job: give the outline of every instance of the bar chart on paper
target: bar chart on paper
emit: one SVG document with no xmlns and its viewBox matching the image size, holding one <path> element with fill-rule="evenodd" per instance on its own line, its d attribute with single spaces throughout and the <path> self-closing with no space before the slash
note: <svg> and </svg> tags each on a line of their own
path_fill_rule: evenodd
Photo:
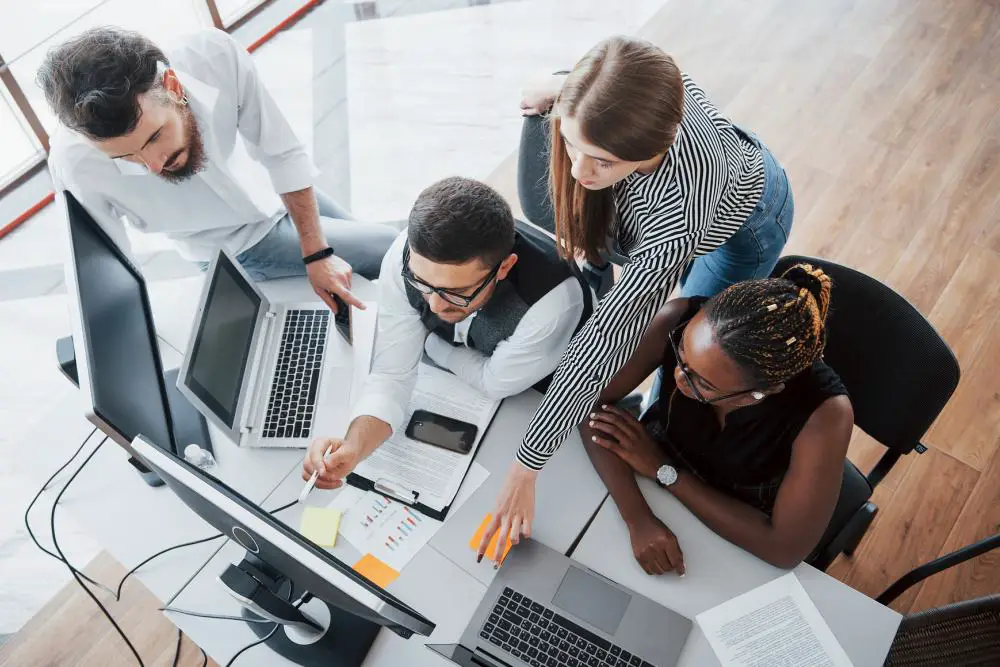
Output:
<svg viewBox="0 0 1000 667">
<path fill-rule="evenodd" d="M 339 495 L 332 506 L 344 511 L 339 533 L 361 552 L 371 554 L 397 571 L 401 570 L 440 528 L 441 522 L 425 516 L 404 505 L 375 492 L 347 488 Z"/>
</svg>

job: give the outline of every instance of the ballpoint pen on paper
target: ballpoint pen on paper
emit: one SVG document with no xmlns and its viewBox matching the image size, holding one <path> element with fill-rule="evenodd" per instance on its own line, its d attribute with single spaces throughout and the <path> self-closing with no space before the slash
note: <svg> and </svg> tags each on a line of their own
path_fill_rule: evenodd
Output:
<svg viewBox="0 0 1000 667">
<path fill-rule="evenodd" d="M 312 474 L 300 493 L 297 502 L 304 503 L 309 494 L 315 485 L 319 475 L 319 471 L 317 468 Z M 323 461 L 328 463 L 332 452 L 332 446 L 328 446 L 323 456 Z"/>
</svg>

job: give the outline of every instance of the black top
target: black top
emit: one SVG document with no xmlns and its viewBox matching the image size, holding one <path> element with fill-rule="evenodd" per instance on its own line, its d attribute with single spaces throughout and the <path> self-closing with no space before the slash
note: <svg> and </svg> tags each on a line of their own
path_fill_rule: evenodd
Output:
<svg viewBox="0 0 1000 667">
<path fill-rule="evenodd" d="M 784 390 L 753 405 L 737 409 L 727 415 L 725 426 L 721 428 L 713 408 L 686 397 L 676 389 L 673 372 L 676 362 L 671 346 L 667 344 L 664 355 L 661 397 L 642 418 L 646 429 L 660 444 L 679 470 L 686 470 L 711 486 L 770 514 L 779 488 L 790 462 L 793 442 L 816 409 L 829 398 L 848 394 L 838 375 L 821 360 L 787 382 Z M 681 323 L 689 321 L 705 303 L 705 298 L 690 299 L 690 306 Z M 672 402 L 668 432 L 667 407 Z"/>
</svg>

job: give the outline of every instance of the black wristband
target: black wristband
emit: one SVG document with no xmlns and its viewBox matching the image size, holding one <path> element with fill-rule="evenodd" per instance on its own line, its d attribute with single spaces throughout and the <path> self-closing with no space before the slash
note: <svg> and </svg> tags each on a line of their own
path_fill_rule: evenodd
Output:
<svg viewBox="0 0 1000 667">
<path fill-rule="evenodd" d="M 303 257 L 303 263 L 306 265 L 329 257 L 335 254 L 333 247 L 327 247 L 323 249 L 307 256 Z"/>
</svg>

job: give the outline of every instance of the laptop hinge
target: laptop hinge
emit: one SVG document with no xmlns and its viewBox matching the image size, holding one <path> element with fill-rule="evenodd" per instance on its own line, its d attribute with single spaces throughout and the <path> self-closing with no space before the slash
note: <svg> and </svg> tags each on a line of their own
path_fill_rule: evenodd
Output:
<svg viewBox="0 0 1000 667">
<path fill-rule="evenodd" d="M 250 382 L 247 388 L 252 398 L 242 431 L 244 433 L 252 432 L 257 425 L 254 421 L 258 418 L 261 400 L 269 400 L 269 392 L 258 391 L 258 387 L 262 386 L 263 379 L 269 375 L 269 370 L 263 362 L 272 346 L 271 338 L 278 315 L 273 311 L 267 311 L 262 322 L 262 333 L 259 339 L 260 343 L 255 355 L 254 366 L 256 372 L 252 374 Z"/>
</svg>

